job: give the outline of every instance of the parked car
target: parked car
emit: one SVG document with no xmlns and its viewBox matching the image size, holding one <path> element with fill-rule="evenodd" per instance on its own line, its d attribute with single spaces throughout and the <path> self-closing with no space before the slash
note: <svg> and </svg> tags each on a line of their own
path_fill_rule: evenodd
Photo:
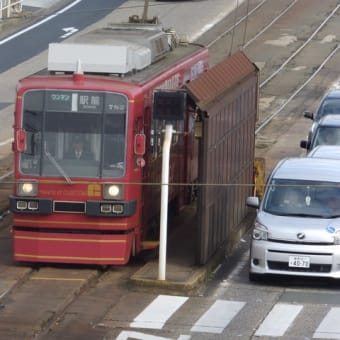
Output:
<svg viewBox="0 0 340 340">
<path fill-rule="evenodd" d="M 340 89 L 331 89 L 324 95 L 320 103 L 316 112 L 316 113 L 311 112 L 307 110 L 304 114 L 304 117 L 317 121 L 319 120 L 326 115 L 331 114 L 340 114 Z"/>
<path fill-rule="evenodd" d="M 317 122 L 315 124 L 313 132 L 312 130 L 309 139 L 300 141 L 300 146 L 308 151 L 314 148 L 319 145 L 340 145 L 340 115 L 330 114 L 323 117 Z"/>
<path fill-rule="evenodd" d="M 311 150 L 308 154 L 308 157 L 319 158 L 325 158 L 336 159 L 340 159 L 340 146 L 336 145 L 319 145 Z"/>
<path fill-rule="evenodd" d="M 267 274 L 286 275 L 294 276 L 340 278 L 340 160 L 307 157 L 285 159 L 279 162 L 268 178 L 265 192 L 261 203 L 258 197 L 247 197 L 247 205 L 257 209 L 257 214 L 252 233 L 249 268 L 249 279 L 253 280 Z"/>
<path fill-rule="evenodd" d="M 315 129 L 318 121 L 323 117 L 329 114 L 340 114 L 340 89 L 332 89 L 327 91 L 325 95 L 323 96 L 315 113 L 310 111 L 304 111 L 304 117 L 313 120 L 313 124 L 308 134 L 307 138 L 309 141 Z"/>
</svg>

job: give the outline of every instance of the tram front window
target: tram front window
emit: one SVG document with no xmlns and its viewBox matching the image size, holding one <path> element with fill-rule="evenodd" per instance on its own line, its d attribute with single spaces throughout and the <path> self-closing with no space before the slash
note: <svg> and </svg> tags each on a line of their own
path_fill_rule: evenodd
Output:
<svg viewBox="0 0 340 340">
<path fill-rule="evenodd" d="M 103 104 L 100 110 L 96 107 L 90 112 L 51 112 L 34 107 L 35 111 L 24 107 L 23 127 L 26 132 L 26 151 L 20 154 L 20 169 L 23 174 L 49 176 L 61 176 L 65 178 L 80 177 L 103 178 L 115 178 L 122 177 L 125 172 L 126 119 L 126 106 L 121 104 L 119 112 L 109 112 Z M 117 99 L 123 103 L 127 99 L 121 95 L 101 94 L 103 97 L 108 96 L 111 101 Z M 31 100 L 26 102 L 30 104 Z"/>
</svg>

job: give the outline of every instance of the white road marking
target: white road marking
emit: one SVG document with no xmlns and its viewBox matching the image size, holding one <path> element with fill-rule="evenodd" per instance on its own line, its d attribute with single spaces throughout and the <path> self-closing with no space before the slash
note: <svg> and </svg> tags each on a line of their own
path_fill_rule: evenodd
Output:
<svg viewBox="0 0 340 340">
<path fill-rule="evenodd" d="M 122 331 L 118 336 L 116 339 L 117 340 L 126 340 L 130 339 L 147 340 L 171 340 L 173 339 L 157 336 L 152 335 L 139 332 L 129 331 Z"/>
<path fill-rule="evenodd" d="M 232 301 L 220 300 L 216 300 L 214 304 L 209 308 L 195 324 L 191 329 L 192 332 L 219 333 L 218 334 L 222 333 L 224 329 L 234 317 L 243 307 L 245 304 L 245 302 Z"/>
<path fill-rule="evenodd" d="M 37 27 L 63 13 L 74 6 L 82 1 L 83 0 L 76 0 L 64 8 L 63 8 L 57 12 L 32 25 L 27 27 L 24 29 L 15 33 L 12 35 L 2 40 L 0 40 L 0 45 L 2 45 L 7 42 L 31 30 Z"/>
<path fill-rule="evenodd" d="M 188 297 L 174 296 L 160 295 L 152 301 L 134 320 L 130 325 L 130 327 L 137 328 L 162 329 L 167 320 L 188 300 Z"/>
<path fill-rule="evenodd" d="M 302 305 L 280 304 L 276 304 L 274 307 L 262 323 L 254 335 L 259 336 L 270 336 L 274 337 L 283 336 L 285 332 L 289 327 L 296 317 L 299 314 L 303 307 Z"/>
<path fill-rule="evenodd" d="M 340 339 L 340 322 L 339 324 L 340 316 L 340 308 L 338 307 L 333 307 L 324 318 L 315 332 L 313 336 L 313 338 L 329 339 Z"/>
<path fill-rule="evenodd" d="M 66 33 L 59 38 L 66 38 L 71 35 L 77 32 L 79 30 L 74 27 L 68 27 L 66 28 L 62 28 L 62 30 Z"/>
</svg>

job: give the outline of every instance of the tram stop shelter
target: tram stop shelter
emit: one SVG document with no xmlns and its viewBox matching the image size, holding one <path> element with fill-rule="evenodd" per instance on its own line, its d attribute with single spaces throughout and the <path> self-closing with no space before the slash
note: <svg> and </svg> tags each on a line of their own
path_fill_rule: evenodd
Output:
<svg viewBox="0 0 340 340">
<path fill-rule="evenodd" d="M 258 116 L 258 69 L 243 52 L 239 51 L 213 67 L 196 79 L 186 85 L 189 97 L 194 103 L 198 117 L 197 122 L 200 132 L 197 136 L 199 140 L 198 189 L 197 215 L 198 231 L 196 246 L 196 261 L 198 265 L 205 264 L 212 255 L 221 247 L 226 246 L 227 250 L 233 248 L 239 241 L 244 232 L 240 227 L 242 220 L 247 216 L 246 197 L 253 193 L 254 175 L 255 143 L 255 126 Z"/>
</svg>

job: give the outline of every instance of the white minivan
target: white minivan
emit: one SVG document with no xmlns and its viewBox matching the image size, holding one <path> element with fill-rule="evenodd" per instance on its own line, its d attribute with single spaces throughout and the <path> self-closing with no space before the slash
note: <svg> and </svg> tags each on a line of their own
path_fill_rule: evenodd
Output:
<svg viewBox="0 0 340 340">
<path fill-rule="evenodd" d="M 307 157 L 285 159 L 279 162 L 268 178 L 264 195 L 261 203 L 258 197 L 247 197 L 247 205 L 257 209 L 257 216 L 253 227 L 250 254 L 249 275 L 250 280 L 256 279 L 266 274 L 271 274 L 340 278 L 340 160 Z"/>
</svg>

